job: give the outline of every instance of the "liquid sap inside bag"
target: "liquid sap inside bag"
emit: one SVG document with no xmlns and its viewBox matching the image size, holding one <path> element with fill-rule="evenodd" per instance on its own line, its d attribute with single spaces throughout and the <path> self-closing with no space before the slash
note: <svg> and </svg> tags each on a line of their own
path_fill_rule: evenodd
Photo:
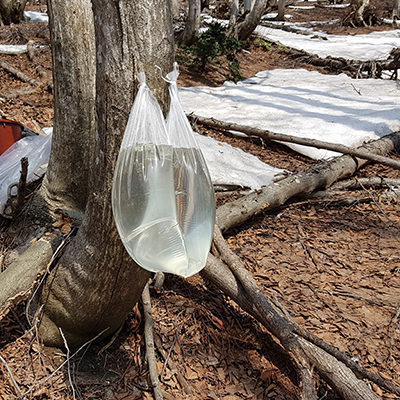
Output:
<svg viewBox="0 0 400 400">
<path fill-rule="evenodd" d="M 180 132 L 171 133 L 172 126 L 170 118 L 172 116 L 175 99 L 171 98 L 171 111 L 166 125 L 157 102 L 144 82 L 144 74 L 140 77 L 141 85 L 129 118 L 114 175 L 112 198 L 114 217 L 121 239 L 132 258 L 145 269 L 155 272 L 159 271 L 172 273 L 187 277 L 193 275 L 204 267 L 210 247 L 215 217 L 215 198 L 210 178 L 204 159 L 193 138 L 179 139 Z"/>
</svg>

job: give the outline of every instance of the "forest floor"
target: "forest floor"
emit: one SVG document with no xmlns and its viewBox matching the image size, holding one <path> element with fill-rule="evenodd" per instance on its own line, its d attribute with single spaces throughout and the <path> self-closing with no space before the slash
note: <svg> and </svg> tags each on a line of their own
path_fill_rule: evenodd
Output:
<svg viewBox="0 0 400 400">
<path fill-rule="evenodd" d="M 261 214 L 239 227 L 225 233 L 226 240 L 269 297 L 278 299 L 301 326 L 354 357 L 364 366 L 400 386 L 400 258 L 397 254 L 400 232 L 399 200 L 395 192 L 384 186 L 366 190 L 348 191 L 326 198 L 298 199 L 271 212 Z M 175 366 L 168 365 L 157 351 L 157 364 L 165 399 L 221 399 L 225 400 L 256 399 L 294 400 L 299 398 L 299 388 L 293 366 L 275 338 L 212 285 L 197 275 L 188 279 L 168 275 L 162 292 L 151 291 L 155 334 Z M 66 353 L 58 349 L 42 348 L 33 332 L 28 331 L 23 304 L 12 310 L 0 322 L 0 354 L 10 369 L 18 386 L 28 399 L 153 399 L 144 347 L 142 308 L 140 303 L 131 313 L 122 330 L 110 347 L 104 348 L 107 342 L 89 346 L 69 361 Z M 0 117 L 19 121 L 33 129 L 52 126 L 53 102 L 50 86 L 52 68 L 48 26 L 36 23 L 24 23 L 0 29 L 0 44 L 25 44 L 29 39 L 42 46 L 31 61 L 27 55 L 0 55 L 0 59 L 42 83 L 35 87 L 20 81 L 0 67 Z M 297 173 L 311 167 L 315 162 L 281 145 L 234 137 L 199 125 L 199 132 L 238 147 L 255 155 L 268 164 Z M 284 50 L 274 47 L 269 51 L 255 43 L 253 37 L 239 55 L 243 75 L 247 78 L 262 70 L 278 68 L 302 68 L 326 71 L 292 59 Z M 23 231 L 13 232 L 6 221 L 0 218 L 0 264 L 1 272 L 15 258 L 22 243 Z M 180 85 L 221 85 L 226 71 L 223 65 L 210 67 L 202 74 L 187 66 L 181 66 Z M 328 10 L 318 7 L 310 12 L 291 12 L 293 21 L 325 20 L 343 17 L 344 9 Z M 398 171 L 376 164 L 370 164 L 360 170 L 352 180 L 368 177 L 398 178 Z M 18 394 L 5 364 L 0 362 L 0 399 L 15 399 Z M 339 27 L 329 29 L 331 33 L 356 34 L 391 28 L 387 26 L 357 28 Z M 318 387 L 320 399 L 333 400 L 338 398 L 327 385 L 321 382 Z M 245 189 L 232 193 L 217 192 L 218 205 L 242 195 Z M 390 18 L 390 1 L 373 1 L 381 15 Z M 186 394 L 177 379 L 177 373 L 183 374 L 193 393 Z M 373 385 L 374 391 L 385 400 L 397 397 Z"/>
</svg>

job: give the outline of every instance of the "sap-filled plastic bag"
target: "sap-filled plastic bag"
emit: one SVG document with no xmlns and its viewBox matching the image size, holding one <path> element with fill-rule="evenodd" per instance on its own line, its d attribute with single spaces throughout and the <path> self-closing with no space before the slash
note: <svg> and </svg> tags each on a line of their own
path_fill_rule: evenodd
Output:
<svg viewBox="0 0 400 400">
<path fill-rule="evenodd" d="M 211 238 L 215 215 L 215 202 L 211 182 L 203 158 L 194 148 L 192 142 L 172 140 L 167 130 L 164 118 L 158 103 L 145 82 L 145 73 L 140 73 L 139 78 L 140 86 L 132 108 L 117 161 L 112 190 L 112 203 L 115 222 L 124 245 L 133 259 L 145 269 L 155 272 L 159 271 L 173 273 L 186 277 L 194 274 L 204 267 L 211 242 Z M 202 175 L 198 173 L 200 165 L 206 168 Z M 201 188 L 209 194 L 199 194 Z M 167 125 L 172 128 L 169 116 Z M 204 199 L 208 204 L 201 204 Z M 171 98 L 171 114 L 173 108 Z"/>
</svg>

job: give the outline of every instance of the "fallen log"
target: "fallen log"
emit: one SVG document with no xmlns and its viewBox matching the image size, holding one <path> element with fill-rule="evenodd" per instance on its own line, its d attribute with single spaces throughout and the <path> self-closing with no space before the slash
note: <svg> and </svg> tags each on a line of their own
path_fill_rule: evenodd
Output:
<svg viewBox="0 0 400 400">
<path fill-rule="evenodd" d="M 30 86 L 28 86 L 28 87 L 16 90 L 11 91 L 13 92 L 7 93 L 1 93 L 0 91 L 0 98 L 2 98 L 6 100 L 9 100 L 17 98 L 21 96 L 25 96 L 33 93 L 37 90 Z"/>
<path fill-rule="evenodd" d="M 217 209 L 216 218 L 216 222 L 222 231 L 226 230 L 239 225 L 262 211 L 271 210 L 280 206 L 292 198 L 306 196 L 316 190 L 323 190 L 327 188 L 337 181 L 347 178 L 354 174 L 358 169 L 365 165 L 368 161 L 358 158 L 352 157 L 348 155 L 344 155 L 328 161 L 324 161 L 318 164 L 306 171 L 291 176 L 280 181 L 264 187 L 259 191 L 251 193 L 230 203 L 225 204 Z M 400 150 L 400 132 L 396 132 L 364 145 L 361 147 L 371 153 L 373 152 L 379 155 L 386 154 L 396 149 Z"/>
<path fill-rule="evenodd" d="M 24 82 L 28 83 L 33 86 L 37 86 L 41 83 L 33 79 L 31 79 L 26 75 L 23 72 L 7 63 L 7 62 L 0 60 L 0 67 L 4 69 L 4 70 L 20 80 Z"/>
<path fill-rule="evenodd" d="M 277 141 L 297 144 L 309 147 L 313 147 L 332 151 L 357 157 L 371 161 L 377 162 L 396 169 L 400 169 L 400 161 L 395 160 L 367 151 L 364 147 L 353 148 L 340 144 L 327 142 L 314 139 L 303 138 L 285 134 L 275 133 L 268 130 L 252 127 L 234 123 L 229 123 L 217 120 L 213 118 L 206 118 L 191 114 L 189 116 L 192 120 L 211 127 L 220 129 L 236 131 L 244 133 L 249 136 L 254 136 L 262 138 L 265 141 Z"/>
</svg>

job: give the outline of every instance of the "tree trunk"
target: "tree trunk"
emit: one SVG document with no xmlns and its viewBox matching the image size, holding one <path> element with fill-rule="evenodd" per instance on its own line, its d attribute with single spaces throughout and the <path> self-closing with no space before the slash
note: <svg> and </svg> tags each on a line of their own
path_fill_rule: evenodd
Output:
<svg viewBox="0 0 400 400">
<path fill-rule="evenodd" d="M 97 72 L 96 83 L 97 94 L 96 105 L 96 135 L 92 144 L 93 154 L 89 168 L 89 198 L 84 218 L 77 235 L 68 247 L 49 277 L 37 303 L 39 308 L 43 304 L 43 312 L 38 322 L 39 336 L 46 345 L 62 347 L 64 343 L 60 333 L 61 329 L 70 347 L 77 347 L 107 329 L 102 337 L 112 334 L 122 325 L 133 306 L 138 300 L 150 274 L 135 263 L 125 251 L 114 224 L 111 206 L 111 188 L 115 164 L 124 131 L 134 97 L 135 87 L 134 75 L 143 70 L 148 77 L 147 82 L 166 110 L 168 106 L 167 84 L 162 80 L 154 65 L 160 65 L 164 74 L 171 70 L 174 56 L 172 22 L 169 2 L 161 0 L 143 0 L 134 4 L 128 0 L 115 1 L 111 0 L 92 0 L 97 48 L 96 59 Z M 61 3 L 70 3 L 71 0 L 53 2 L 52 10 Z M 91 112 L 79 102 L 80 111 L 86 113 Z M 85 8 L 85 15 L 91 20 L 90 8 Z M 77 37 L 82 36 L 80 29 L 72 33 Z M 56 24 L 53 29 L 60 30 L 66 27 Z M 71 8 L 64 6 L 62 11 L 71 12 Z M 62 74 L 64 69 L 57 69 L 54 74 Z M 73 107 L 79 104 L 69 104 Z"/>
<path fill-rule="evenodd" d="M 400 0 L 394 0 L 393 10 L 392 14 L 392 18 L 395 20 L 400 18 Z"/>
<path fill-rule="evenodd" d="M 77 218 L 76 212 L 84 213 L 89 193 L 89 168 L 93 157 L 92 153 L 95 130 L 95 50 L 94 29 L 90 0 L 71 0 L 69 1 L 48 1 L 48 8 L 54 77 L 54 118 L 52 150 L 48 168 L 43 185 L 45 198 L 56 208 L 60 208 Z"/>
<path fill-rule="evenodd" d="M 5 25 L 9 25 L 12 23 L 20 23 L 23 19 L 23 15 L 27 0 L 0 0 L 0 26 Z"/>
<path fill-rule="evenodd" d="M 183 44 L 189 46 L 194 43 L 198 36 L 199 32 L 200 25 L 201 5 L 201 0 L 189 0 L 189 11 L 184 31 L 179 35 L 178 40 L 178 44 Z"/>
<path fill-rule="evenodd" d="M 252 33 L 259 23 L 265 9 L 269 2 L 269 0 L 255 0 L 252 6 L 251 11 L 246 14 L 244 20 L 239 22 L 236 20 L 234 24 L 230 23 L 228 31 L 229 35 L 234 37 L 239 40 L 246 40 Z"/>
<path fill-rule="evenodd" d="M 278 15 L 276 16 L 276 20 L 281 21 L 285 20 L 284 19 L 285 10 L 285 6 L 286 0 L 279 0 L 278 3 Z"/>
<path fill-rule="evenodd" d="M 344 18 L 344 22 L 352 25 L 361 26 L 367 26 L 366 19 L 368 15 L 370 0 L 351 0 L 351 4 L 350 13 Z"/>
</svg>

